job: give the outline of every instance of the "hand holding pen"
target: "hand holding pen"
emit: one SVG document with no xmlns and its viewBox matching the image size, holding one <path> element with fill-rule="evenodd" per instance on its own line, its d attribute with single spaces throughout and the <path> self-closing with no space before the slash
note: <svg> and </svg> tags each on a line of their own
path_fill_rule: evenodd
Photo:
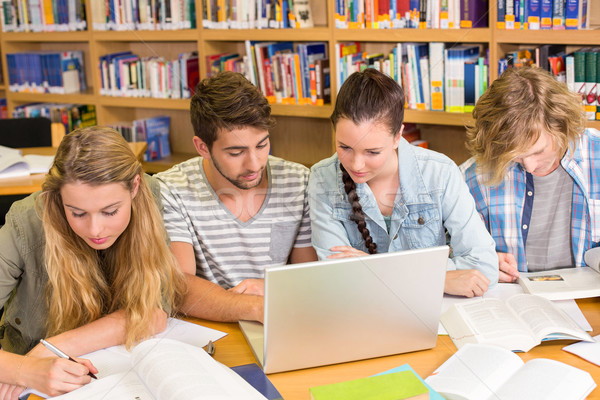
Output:
<svg viewBox="0 0 600 400">
<path fill-rule="evenodd" d="M 43 339 L 39 340 L 46 348 L 59 357 L 65 359 L 67 359 L 73 362 L 78 363 L 77 361 L 63 352 L 55 346 L 48 342 Z M 91 378 L 96 379 L 97 379 L 96 375 L 94 375 L 91 371 L 87 373 Z"/>
</svg>

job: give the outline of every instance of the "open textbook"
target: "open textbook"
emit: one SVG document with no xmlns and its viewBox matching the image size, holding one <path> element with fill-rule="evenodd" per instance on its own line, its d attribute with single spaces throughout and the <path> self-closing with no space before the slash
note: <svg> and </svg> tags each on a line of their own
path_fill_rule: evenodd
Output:
<svg viewBox="0 0 600 400">
<path fill-rule="evenodd" d="M 520 294 L 511 297 L 504 301 L 497 299 L 484 299 L 468 303 L 452 305 L 441 317 L 441 321 L 455 345 L 459 348 L 468 343 L 485 343 L 497 345 L 509 350 L 526 352 L 541 343 L 542 340 L 555 340 L 564 339 L 593 341 L 590 335 L 581 328 L 551 301 L 541 297 L 527 294 Z"/>
<path fill-rule="evenodd" d="M 577 267 L 575 268 L 569 268 L 544 271 L 532 273 L 520 273 L 518 282 L 523 288 L 526 293 L 533 294 L 544 297 L 550 300 L 558 300 L 584 298 L 600 296 L 600 274 L 596 269 L 588 267 Z"/>
<path fill-rule="evenodd" d="M 258 391 L 233 371 L 216 361 L 201 348 L 170 339 L 149 339 L 137 345 L 131 353 L 131 370 L 96 380 L 74 391 L 54 398 L 64 400 L 121 400 L 125 399 L 146 400 L 175 400 L 201 398 L 207 400 L 236 400 L 240 399 L 255 400 L 267 400 Z"/>
<path fill-rule="evenodd" d="M 496 346 L 475 344 L 467 344 L 460 349 L 425 380 L 431 387 L 449 400 L 522 400 L 575 400 L 584 399 L 597 385 L 588 372 L 579 369 L 558 361 L 540 358 L 524 363 L 518 355 Z"/>
<path fill-rule="evenodd" d="M 27 155 L 23 156 L 20 150 L 2 146 L 0 146 L 0 178 L 6 178 L 21 177 L 36 173 L 47 173 L 53 161 L 54 156 L 34 155 Z"/>
<path fill-rule="evenodd" d="M 153 337 L 157 339 L 171 339 L 186 343 L 199 348 L 206 346 L 210 341 L 214 342 L 227 335 L 226 333 L 182 320 L 175 318 L 168 318 L 166 329 Z M 121 374 L 131 370 L 131 353 L 127 351 L 124 345 L 117 345 L 80 356 L 82 358 L 90 360 L 94 366 L 98 369 L 97 378 L 103 378 L 117 374 Z M 28 394 L 33 393 L 46 399 L 48 396 L 33 389 L 28 388 L 19 396 L 24 399 Z"/>
</svg>

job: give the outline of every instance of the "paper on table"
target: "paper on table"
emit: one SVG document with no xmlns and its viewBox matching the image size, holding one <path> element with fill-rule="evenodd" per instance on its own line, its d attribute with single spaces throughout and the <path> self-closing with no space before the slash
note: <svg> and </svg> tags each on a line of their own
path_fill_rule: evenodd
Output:
<svg viewBox="0 0 600 400">
<path fill-rule="evenodd" d="M 552 302 L 569 316 L 579 326 L 584 330 L 589 332 L 593 331 L 591 326 L 581 311 L 575 300 L 557 300 Z M 501 300 L 505 300 L 514 295 L 525 293 L 520 285 L 513 283 L 499 283 L 484 293 L 483 298 L 496 298 Z M 467 298 L 456 296 L 444 295 L 441 314 L 443 314 L 451 305 L 458 303 L 465 303 L 481 299 L 481 297 L 471 298 Z M 440 322 L 438 329 L 438 335 L 447 335 L 447 332 Z"/>
<path fill-rule="evenodd" d="M 566 351 L 576 355 L 590 362 L 600 366 L 600 335 L 593 337 L 597 342 L 580 342 L 569 345 L 562 349 Z"/>
</svg>

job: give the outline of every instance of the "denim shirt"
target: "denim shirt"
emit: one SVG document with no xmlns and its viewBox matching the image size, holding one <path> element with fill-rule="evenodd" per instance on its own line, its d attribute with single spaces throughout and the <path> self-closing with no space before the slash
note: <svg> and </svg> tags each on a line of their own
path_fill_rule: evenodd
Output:
<svg viewBox="0 0 600 400">
<path fill-rule="evenodd" d="M 495 251 L 495 244 L 476 210 L 474 202 L 458 168 L 454 162 L 442 154 L 410 145 L 403 137 L 398 147 L 399 177 L 399 193 L 395 198 L 389 233 L 372 191 L 367 184 L 357 184 L 357 191 L 371 236 L 376 244 L 378 253 L 424 248 L 447 244 L 445 230 L 449 232 L 452 255 L 448 262 L 448 270 L 463 269 L 478 269 L 493 283 L 498 282 L 498 260 Z M 351 220 L 352 209 L 344 189 L 337 154 L 321 161 L 312 167 L 309 182 L 309 196 L 313 245 L 321 260 L 334 253 L 329 250 L 333 246 L 349 246 L 367 252 L 366 246 L 355 221 Z"/>
</svg>

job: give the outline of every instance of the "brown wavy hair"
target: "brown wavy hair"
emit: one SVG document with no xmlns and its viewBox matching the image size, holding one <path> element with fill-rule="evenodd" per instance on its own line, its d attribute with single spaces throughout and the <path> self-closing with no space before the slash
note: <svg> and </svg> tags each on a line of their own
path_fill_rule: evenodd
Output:
<svg viewBox="0 0 600 400">
<path fill-rule="evenodd" d="M 193 126 L 195 135 L 207 145 L 209 150 L 217 139 L 219 131 L 224 130 L 228 131 L 245 127 L 253 127 L 267 131 L 275 125 L 275 121 L 271 116 L 271 108 L 265 96 L 249 81 L 241 74 L 229 71 L 224 71 L 213 77 L 204 79 L 197 85 L 194 95 L 191 100 L 190 108 L 191 122 Z"/>
<path fill-rule="evenodd" d="M 390 77 L 372 68 L 368 68 L 361 72 L 357 72 L 351 75 L 343 84 L 337 97 L 333 113 L 330 118 L 335 128 L 339 119 L 348 119 L 357 125 L 363 122 L 372 121 L 379 123 L 388 128 L 391 135 L 395 136 L 400 134 L 403 122 L 405 95 L 402 87 Z M 352 207 L 352 212 L 350 219 L 355 221 L 358 229 L 370 254 L 377 254 L 377 245 L 373 240 L 366 225 L 365 216 L 359 201 L 359 197 L 356 191 L 356 184 L 340 162 L 345 192 Z"/>
<path fill-rule="evenodd" d="M 124 310 L 126 317 L 126 346 L 130 347 L 136 342 L 151 335 L 155 309 L 164 309 L 169 313 L 180 304 L 185 289 L 184 280 L 168 247 L 163 221 L 150 189 L 144 179 L 140 179 L 137 195 L 132 200 L 130 222 L 125 230 L 111 247 L 101 252 L 94 250 L 72 230 L 66 218 L 60 191 L 65 183 L 82 182 L 93 186 L 114 183 L 122 184 L 127 190 L 133 190 L 135 177 L 143 175 L 141 163 L 137 159 L 122 136 L 111 128 L 101 127 L 89 127 L 74 131 L 64 137 L 57 151 L 54 162 L 42 186 L 42 192 L 39 198 L 46 241 L 45 258 L 49 279 L 46 290 L 49 315 L 47 325 L 49 335 L 54 335 L 79 327 L 118 310 Z"/>
<path fill-rule="evenodd" d="M 557 81 L 549 72 L 536 67 L 508 68 L 480 98 L 476 105 L 473 114 L 475 122 L 467 126 L 467 147 L 476 161 L 479 171 L 486 176 L 485 181 L 487 185 L 497 185 L 502 181 L 508 169 L 515 159 L 527 151 L 538 139 L 543 131 L 548 133 L 552 138 L 555 147 L 562 156 L 569 146 L 572 150 L 585 127 L 584 113 L 580 96 L 568 90 L 566 85 Z"/>
</svg>

